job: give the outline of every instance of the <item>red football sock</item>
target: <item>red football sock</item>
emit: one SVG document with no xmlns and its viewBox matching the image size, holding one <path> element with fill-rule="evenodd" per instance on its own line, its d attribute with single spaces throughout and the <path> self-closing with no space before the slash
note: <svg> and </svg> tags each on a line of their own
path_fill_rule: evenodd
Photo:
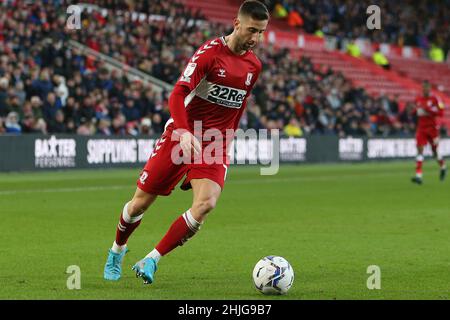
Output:
<svg viewBox="0 0 450 320">
<path fill-rule="evenodd" d="M 132 233 L 139 225 L 141 223 L 143 214 L 136 217 L 130 217 L 127 210 L 128 202 L 124 208 L 122 214 L 121 214 L 119 223 L 117 227 L 115 243 L 119 246 L 126 244 L 129 237 Z"/>
<path fill-rule="evenodd" d="M 443 159 L 442 159 L 438 160 L 438 161 L 440 168 L 445 168 L 445 160 Z"/>
<path fill-rule="evenodd" d="M 165 235 L 155 248 L 162 256 L 166 255 L 168 253 L 178 246 L 181 246 L 199 230 L 201 224 L 196 221 L 192 216 L 189 210 L 174 221 Z"/>
</svg>

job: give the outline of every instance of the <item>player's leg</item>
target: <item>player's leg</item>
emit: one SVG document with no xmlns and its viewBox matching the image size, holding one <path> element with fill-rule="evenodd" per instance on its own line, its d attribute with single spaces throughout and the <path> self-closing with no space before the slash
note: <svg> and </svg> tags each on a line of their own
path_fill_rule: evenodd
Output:
<svg viewBox="0 0 450 320">
<path fill-rule="evenodd" d="M 420 185 L 423 181 L 423 173 L 422 169 L 424 160 L 423 152 L 426 145 L 428 143 L 426 134 L 422 130 L 418 130 L 416 134 L 416 143 L 417 149 L 416 164 L 415 175 L 411 180 L 412 182 Z"/>
<path fill-rule="evenodd" d="M 441 154 L 440 154 L 438 150 L 439 144 L 439 138 L 437 137 L 435 138 L 434 138 L 431 144 L 433 155 L 434 159 L 436 159 L 438 163 L 440 170 L 439 177 L 441 181 L 445 180 L 447 169 L 445 161 Z"/>
<path fill-rule="evenodd" d="M 174 164 L 171 160 L 171 152 L 173 147 L 177 142 L 171 140 L 171 130 L 166 130 L 156 144 L 153 152 L 142 171 L 137 183 L 137 189 L 133 198 L 125 205 L 117 228 L 116 239 L 109 253 L 108 260 L 115 263 L 105 265 L 105 278 L 109 279 L 116 280 L 120 277 L 120 269 L 116 266 L 121 264 L 123 257 L 127 251 L 126 246 L 126 242 L 131 234 L 139 225 L 143 216 L 144 211 L 153 203 L 158 195 L 169 195 L 173 189 L 185 174 L 186 170 L 185 166 Z M 112 277 L 106 276 L 107 273 L 114 273 L 116 275 Z M 106 270 L 113 270 L 110 272 L 106 272 Z M 115 257 L 119 254 L 119 258 Z"/>
<path fill-rule="evenodd" d="M 157 196 L 156 194 L 147 193 L 137 187 L 135 193 L 131 200 L 125 204 L 121 215 L 119 221 L 117 228 L 116 234 L 116 238 L 111 249 L 113 252 L 120 253 L 125 249 L 127 241 L 132 232 L 139 226 L 143 217 L 144 213 L 152 203 L 156 200 Z"/>
<path fill-rule="evenodd" d="M 215 182 L 209 179 L 203 178 L 205 179 L 194 179 L 190 181 L 193 191 L 193 202 L 191 208 L 189 209 L 176 219 L 164 237 L 157 245 L 155 248 L 162 257 L 178 246 L 182 245 L 193 236 L 195 235 L 203 223 L 208 213 L 214 209 L 221 193 L 221 187 Z"/>
<path fill-rule="evenodd" d="M 190 180 L 193 191 L 193 202 L 191 207 L 174 221 L 165 235 L 152 251 L 143 259 L 136 264 L 133 268 L 136 272 L 136 274 L 144 279 L 144 283 L 152 283 L 154 279 L 154 274 L 157 269 L 157 264 L 162 256 L 167 254 L 177 247 L 182 245 L 198 232 L 208 213 L 213 210 L 221 194 L 221 187 L 218 183 L 206 178 L 201 179 L 194 179 Z"/>
<path fill-rule="evenodd" d="M 130 201 L 126 203 L 120 216 L 116 232 L 116 237 L 111 249 L 109 251 L 107 260 L 104 269 L 104 278 L 108 280 L 116 280 L 120 279 L 123 259 L 128 250 L 126 246 L 128 239 L 132 233 L 140 224 L 144 214 L 147 209 L 156 199 L 157 195 L 145 192 L 141 189 L 137 188 L 133 197 Z"/>
<path fill-rule="evenodd" d="M 417 148 L 416 164 L 415 175 L 411 180 L 413 183 L 422 184 L 423 180 L 422 181 L 423 177 L 422 169 L 424 158 L 423 153 L 424 147 L 418 145 Z"/>
</svg>

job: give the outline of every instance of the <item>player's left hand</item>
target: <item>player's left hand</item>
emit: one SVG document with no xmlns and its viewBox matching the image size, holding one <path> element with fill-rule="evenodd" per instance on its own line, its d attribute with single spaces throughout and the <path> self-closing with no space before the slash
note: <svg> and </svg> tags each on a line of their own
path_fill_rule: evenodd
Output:
<svg viewBox="0 0 450 320">
<path fill-rule="evenodd" d="M 200 143 L 196 137 L 191 133 L 189 132 L 184 132 L 180 137 L 180 145 L 184 156 L 189 157 L 192 155 L 192 150 L 194 153 L 194 155 L 199 155 L 201 152 L 201 147 Z"/>
</svg>

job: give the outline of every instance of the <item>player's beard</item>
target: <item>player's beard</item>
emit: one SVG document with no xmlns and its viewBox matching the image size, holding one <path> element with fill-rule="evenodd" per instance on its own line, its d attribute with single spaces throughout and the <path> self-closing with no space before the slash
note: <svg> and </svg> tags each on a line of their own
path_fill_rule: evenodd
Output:
<svg viewBox="0 0 450 320">
<path fill-rule="evenodd" d="M 255 43 L 251 43 L 251 45 L 249 42 L 241 41 L 239 45 L 240 49 L 244 51 L 247 51 L 255 47 L 256 45 Z"/>
</svg>

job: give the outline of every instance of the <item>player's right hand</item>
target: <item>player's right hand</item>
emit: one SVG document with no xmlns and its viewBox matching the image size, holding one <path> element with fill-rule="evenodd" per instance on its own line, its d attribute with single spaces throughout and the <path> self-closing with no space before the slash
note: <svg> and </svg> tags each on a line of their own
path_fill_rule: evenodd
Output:
<svg viewBox="0 0 450 320">
<path fill-rule="evenodd" d="M 180 145 L 183 152 L 183 155 L 189 157 L 192 155 L 192 151 L 193 149 L 195 155 L 199 155 L 201 152 L 201 146 L 199 141 L 198 140 L 192 133 L 188 132 L 184 132 L 180 137 Z"/>
</svg>

